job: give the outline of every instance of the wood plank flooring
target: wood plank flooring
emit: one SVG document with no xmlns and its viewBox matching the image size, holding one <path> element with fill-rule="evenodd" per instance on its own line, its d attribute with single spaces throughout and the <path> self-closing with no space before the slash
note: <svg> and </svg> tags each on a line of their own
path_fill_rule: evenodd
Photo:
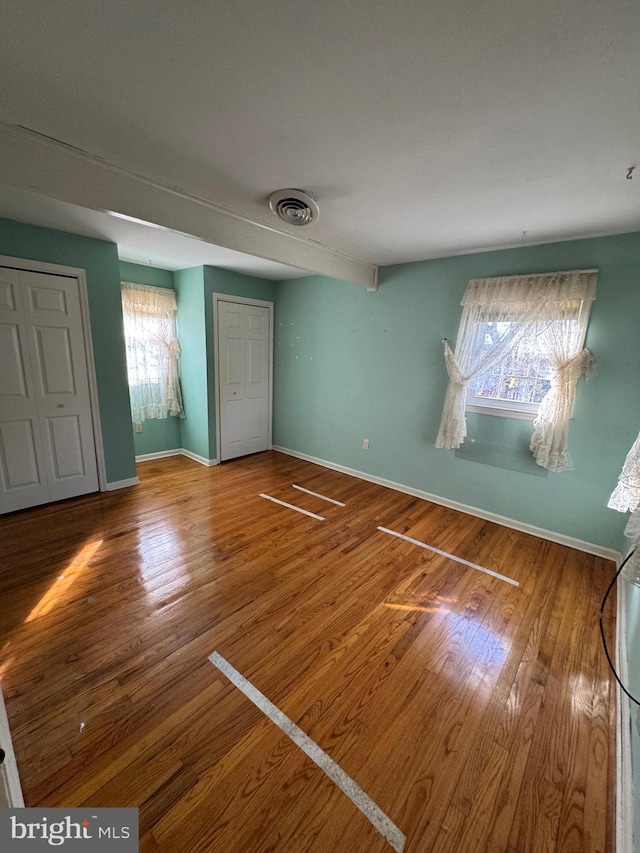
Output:
<svg viewBox="0 0 640 853">
<path fill-rule="evenodd" d="M 139 465 L 139 487 L 68 501 L 0 518 L 0 674 L 27 806 L 139 806 L 142 853 L 390 851 L 389 844 L 324 773 L 207 660 L 215 650 L 271 700 L 355 780 L 407 837 L 406 852 L 601 853 L 614 850 L 615 691 L 597 635 L 599 603 L 614 571 L 613 563 L 270 451 L 209 469 L 180 456 Z M 377 530 L 379 524 L 519 581 L 517 587 Z M 262 492 L 326 517 L 318 521 L 259 497 Z M 294 483 L 347 504 L 342 508 L 290 487 Z M 613 647 L 615 602 L 610 603 L 605 627 Z"/>
</svg>

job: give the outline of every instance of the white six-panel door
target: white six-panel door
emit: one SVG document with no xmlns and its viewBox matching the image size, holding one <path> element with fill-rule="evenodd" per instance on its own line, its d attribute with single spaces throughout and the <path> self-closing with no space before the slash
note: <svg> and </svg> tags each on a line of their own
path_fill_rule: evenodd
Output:
<svg viewBox="0 0 640 853">
<path fill-rule="evenodd" d="M 219 300 L 217 306 L 218 356 L 219 360 L 218 371 L 220 411 L 220 457 L 222 461 L 269 449 L 270 443 L 270 379 L 269 356 L 270 334 L 270 312 L 268 307 Z"/>
<path fill-rule="evenodd" d="M 0 267 L 0 512 L 7 512 L 98 490 L 99 486 L 78 282 L 72 277 Z"/>
</svg>

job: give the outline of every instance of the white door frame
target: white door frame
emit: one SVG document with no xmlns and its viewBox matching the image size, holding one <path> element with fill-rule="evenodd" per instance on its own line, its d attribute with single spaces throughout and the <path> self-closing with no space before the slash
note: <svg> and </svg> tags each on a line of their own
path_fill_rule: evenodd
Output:
<svg viewBox="0 0 640 853">
<path fill-rule="evenodd" d="M 106 468 L 100 416 L 99 405 L 91 329 L 88 297 L 86 281 L 86 273 L 84 269 L 21 258 L 0 255 L 0 265 L 26 271 L 45 273 L 75 278 L 78 285 L 83 331 L 85 355 L 87 370 L 92 421 L 99 487 L 100 491 L 107 491 Z"/>
<path fill-rule="evenodd" d="M 274 303 L 269 301 L 220 293 L 213 293 L 213 319 L 214 353 L 215 364 L 214 369 L 215 404 L 216 452 L 216 463 L 221 462 L 221 429 L 220 406 L 220 382 L 219 367 L 220 363 L 219 352 L 218 318 L 219 312 L 218 303 L 222 301 L 264 307 L 269 310 L 269 333 L 268 376 L 269 382 L 268 405 L 268 448 L 272 449 L 273 379 L 273 349 L 274 327 Z"/>
</svg>

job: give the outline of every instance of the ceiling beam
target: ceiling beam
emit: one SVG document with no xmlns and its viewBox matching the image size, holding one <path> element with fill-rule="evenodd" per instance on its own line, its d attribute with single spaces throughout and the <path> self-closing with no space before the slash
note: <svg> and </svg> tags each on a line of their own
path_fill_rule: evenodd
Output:
<svg viewBox="0 0 640 853">
<path fill-rule="evenodd" d="M 172 186 L 164 185 L 32 130 L 0 122 L 0 182 L 90 209 L 118 213 L 229 249 L 365 286 L 369 290 L 377 290 L 378 267 L 301 236 L 292 234 L 234 212 L 215 203 Z"/>
</svg>

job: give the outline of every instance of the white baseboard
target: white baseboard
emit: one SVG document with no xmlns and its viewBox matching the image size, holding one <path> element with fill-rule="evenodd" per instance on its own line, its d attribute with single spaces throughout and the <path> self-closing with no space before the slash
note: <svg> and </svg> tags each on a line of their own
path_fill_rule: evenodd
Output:
<svg viewBox="0 0 640 853">
<path fill-rule="evenodd" d="M 559 544 L 563 545 L 614 561 L 619 564 L 621 557 L 620 552 L 592 543 L 585 542 L 581 540 L 490 512 L 398 483 L 286 448 L 274 445 L 272 450 L 297 458 L 371 482 L 486 520 Z"/>
<path fill-rule="evenodd" d="M 138 477 L 129 478 L 117 481 L 108 482 L 105 487 L 105 491 L 111 491 L 129 487 L 131 486 L 138 485 L 140 481 Z"/>
<path fill-rule="evenodd" d="M 633 840 L 634 819 L 632 762 L 631 751 L 631 727 L 632 723 L 629 701 L 616 683 L 616 849 L 617 853 L 634 853 Z M 627 584 L 623 582 L 618 584 L 617 595 L 616 636 L 616 664 L 621 680 L 625 685 L 629 685 L 626 634 L 626 604 Z"/>
<path fill-rule="evenodd" d="M 165 451 L 139 455 L 135 457 L 136 463 L 150 461 L 180 455 L 184 456 L 207 467 L 212 467 L 218 464 L 218 459 L 207 459 L 183 448 L 178 448 Z"/>
<path fill-rule="evenodd" d="M 214 458 L 215 459 L 207 459 L 183 448 L 180 451 L 182 455 L 207 467 L 212 467 L 218 465 L 218 460 Z"/>
<path fill-rule="evenodd" d="M 6 712 L 0 685 L 0 744 L 5 752 L 5 759 L 0 770 L 0 807 L 21 808 L 25 807 L 21 785 Z"/>
<path fill-rule="evenodd" d="M 146 454 L 136 455 L 135 459 L 136 463 L 154 460 L 179 455 L 183 455 L 184 451 L 179 448 Z"/>
</svg>

